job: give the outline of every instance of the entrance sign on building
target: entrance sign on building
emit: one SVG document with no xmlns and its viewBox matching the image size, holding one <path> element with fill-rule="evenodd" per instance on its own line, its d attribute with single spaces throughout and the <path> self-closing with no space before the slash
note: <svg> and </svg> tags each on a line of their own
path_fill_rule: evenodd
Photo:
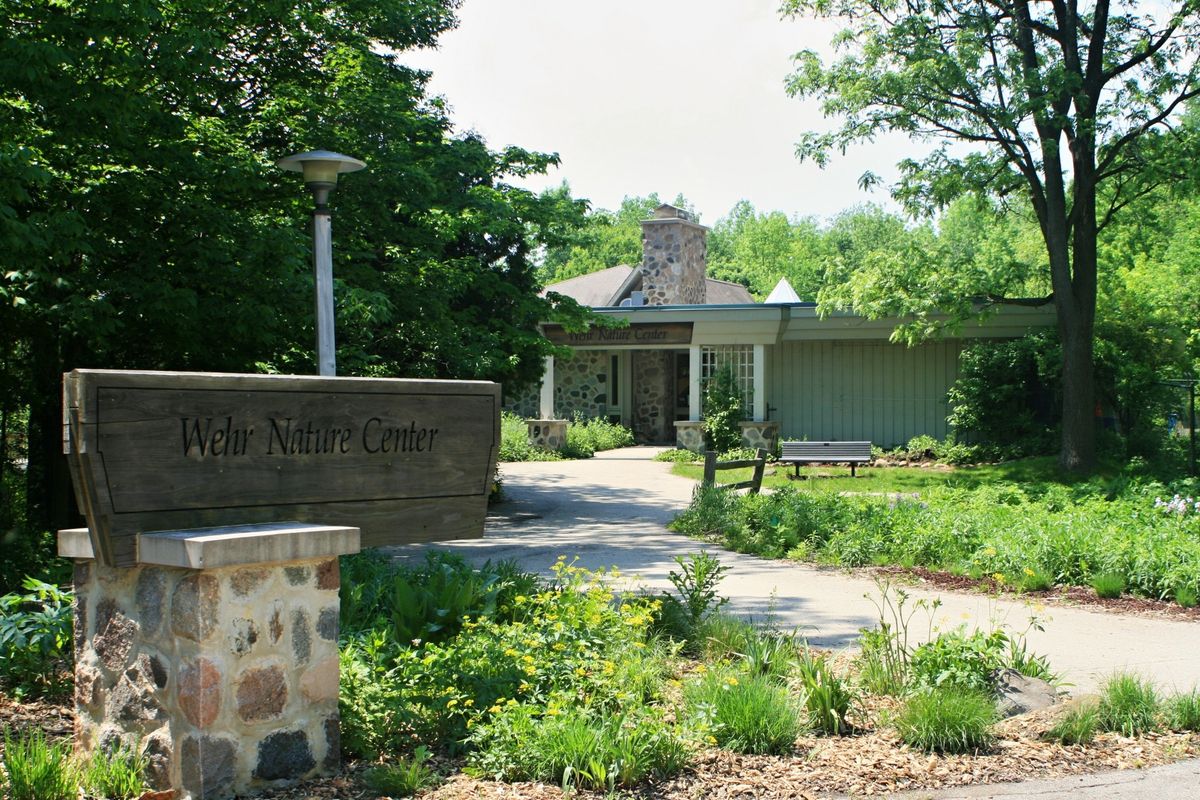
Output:
<svg viewBox="0 0 1200 800">
<path fill-rule="evenodd" d="M 581 333 L 572 333 L 557 325 L 545 325 L 543 330 L 547 339 L 556 344 L 574 346 L 634 347 L 690 345 L 692 341 L 693 322 L 672 322 L 670 323 L 634 323 L 625 327 L 615 328 L 594 326 Z"/>
<path fill-rule="evenodd" d="M 64 444 L 97 559 L 113 566 L 137 564 L 137 535 L 148 531 L 289 520 L 358 527 L 363 547 L 480 536 L 499 446 L 499 386 L 485 382 L 77 370 L 64 376 Z"/>
</svg>

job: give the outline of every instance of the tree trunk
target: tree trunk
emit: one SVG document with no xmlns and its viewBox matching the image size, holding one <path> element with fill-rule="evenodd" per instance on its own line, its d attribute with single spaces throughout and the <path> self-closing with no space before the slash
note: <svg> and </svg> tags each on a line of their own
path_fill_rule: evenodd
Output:
<svg viewBox="0 0 1200 800">
<path fill-rule="evenodd" d="M 1094 328 L 1097 294 L 1097 226 L 1096 222 L 1095 143 L 1088 132 L 1091 121 L 1071 144 L 1074 168 L 1073 203 L 1071 293 L 1062 305 L 1070 307 L 1070 325 L 1063 327 L 1064 315 L 1059 313 L 1060 334 L 1063 351 L 1063 412 L 1060 466 L 1066 471 L 1084 473 L 1094 468 L 1096 458 L 1095 445 L 1098 420 L 1094 365 Z"/>
<path fill-rule="evenodd" d="M 1093 339 L 1090 331 L 1081 331 L 1078 325 L 1062 326 L 1060 314 L 1059 333 L 1063 351 L 1062 382 L 1063 394 L 1062 433 L 1059 463 L 1062 469 L 1073 472 L 1084 472 L 1091 469 L 1095 461 L 1095 404 L 1093 354 Z"/>
<path fill-rule="evenodd" d="M 32 374 L 28 432 L 27 507 L 27 524 L 30 533 L 78 526 L 81 522 L 62 445 L 62 374 L 65 369 L 61 343 L 56 332 L 44 330 L 32 336 L 30 355 Z"/>
</svg>

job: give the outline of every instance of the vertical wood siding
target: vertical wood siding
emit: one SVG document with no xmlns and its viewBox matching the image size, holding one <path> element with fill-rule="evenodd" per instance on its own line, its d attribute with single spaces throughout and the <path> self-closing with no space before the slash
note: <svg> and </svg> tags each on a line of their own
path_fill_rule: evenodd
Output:
<svg viewBox="0 0 1200 800">
<path fill-rule="evenodd" d="M 783 438 L 818 440 L 869 440 L 877 446 L 892 447 L 923 433 L 941 439 L 948 433 L 946 392 L 957 376 L 957 360 L 962 347 L 961 340 L 944 340 L 911 348 L 886 342 L 826 341 L 785 342 L 767 348 L 766 402 L 779 409 L 771 415 L 780 421 Z"/>
</svg>

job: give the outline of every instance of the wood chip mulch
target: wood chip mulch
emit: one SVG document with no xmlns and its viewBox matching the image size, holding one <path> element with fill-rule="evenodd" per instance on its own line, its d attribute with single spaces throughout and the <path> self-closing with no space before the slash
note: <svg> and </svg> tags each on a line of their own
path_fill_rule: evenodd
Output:
<svg viewBox="0 0 1200 800">
<path fill-rule="evenodd" d="M 1173 602 L 1126 595 L 1116 598 L 1100 598 L 1091 587 L 1075 586 L 1059 586 L 1047 591 L 1019 592 L 990 578 L 975 579 L 968 576 L 918 567 L 887 566 L 883 567 L 868 567 L 852 570 L 863 574 L 903 580 L 912 584 L 961 592 L 977 592 L 1003 596 L 1008 599 L 1025 600 L 1038 603 L 1078 607 L 1098 611 L 1185 621 L 1200 621 L 1200 606 L 1185 607 Z"/>
<path fill-rule="evenodd" d="M 874 698 L 855 720 L 862 732 L 844 737 L 801 737 L 793 754 L 785 757 L 743 755 L 710 748 L 699 754 L 690 770 L 676 778 L 642 787 L 623 796 L 656 800 L 811 798 L 833 795 L 878 796 L 908 790 L 933 790 L 960 786 L 1059 777 L 1115 769 L 1138 769 L 1200 756 L 1200 734 L 1154 733 L 1134 739 L 1103 733 L 1089 746 L 1064 746 L 1039 740 L 1061 712 L 1061 706 L 1013 718 L 997 725 L 997 742 L 986 754 L 958 756 L 931 755 L 905 747 L 891 730 L 879 722 L 881 717 L 896 707 L 894 699 Z M 447 778 L 438 786 L 419 795 L 424 800 L 561 800 L 566 796 L 558 787 L 540 783 L 500 783 L 472 778 L 459 772 L 462 762 L 439 759 L 432 765 Z M 384 800 L 363 786 L 360 775 L 372 765 L 353 761 L 337 776 L 271 790 L 255 795 L 263 800 Z M 75 722 L 70 700 L 19 703 L 0 695 L 0 726 L 13 731 L 40 728 L 54 738 L 70 736 Z M 571 796 L 598 799 L 604 795 L 578 791 Z"/>
</svg>

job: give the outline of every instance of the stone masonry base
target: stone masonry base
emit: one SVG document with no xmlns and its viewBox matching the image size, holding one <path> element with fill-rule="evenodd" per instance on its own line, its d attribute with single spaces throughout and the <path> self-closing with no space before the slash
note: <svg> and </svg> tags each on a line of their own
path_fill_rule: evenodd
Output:
<svg viewBox="0 0 1200 800">
<path fill-rule="evenodd" d="M 336 556 L 287 562 L 197 570 L 162 566 L 106 567 L 93 560 L 75 560 L 76 741 L 84 752 L 121 743 L 139 749 L 147 758 L 149 783 L 156 789 L 179 789 L 181 799 L 211 800 L 335 771 L 339 768 L 338 667 L 339 568 Z"/>
</svg>

